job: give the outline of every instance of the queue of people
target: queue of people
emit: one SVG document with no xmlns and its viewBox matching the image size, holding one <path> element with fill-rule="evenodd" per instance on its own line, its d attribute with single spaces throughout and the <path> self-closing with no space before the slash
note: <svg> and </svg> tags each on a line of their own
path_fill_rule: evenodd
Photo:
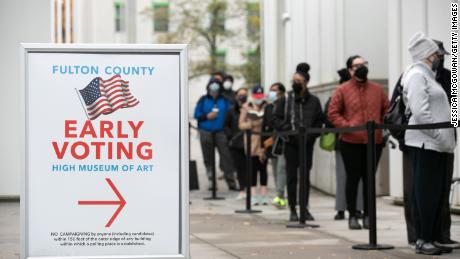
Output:
<svg viewBox="0 0 460 259">
<path fill-rule="evenodd" d="M 219 72 L 213 73 L 207 85 L 207 93 L 198 100 L 194 115 L 198 122 L 202 150 L 207 174 L 210 179 L 213 168 L 212 154 L 217 148 L 220 158 L 220 165 L 229 189 L 239 191 L 237 199 L 244 199 L 246 186 L 251 185 L 252 205 L 266 205 L 270 203 L 267 186 L 268 181 L 267 166 L 271 164 L 277 194 L 270 202 L 279 209 L 288 207 L 290 211 L 289 221 L 298 221 L 297 211 L 298 199 L 305 199 L 307 206 L 306 220 L 315 220 L 309 208 L 310 179 L 315 143 L 320 134 L 308 134 L 305 143 L 300 143 L 297 135 L 282 136 L 278 135 L 269 136 L 254 134 L 248 140 L 243 131 L 262 132 L 295 131 L 300 129 L 328 127 L 345 128 L 365 125 L 369 120 L 381 124 L 391 104 L 396 101 L 395 92 L 390 102 L 382 86 L 368 78 L 369 64 L 363 56 L 355 55 L 348 58 L 344 68 L 339 70 L 340 82 L 323 110 L 319 98 L 309 90 L 310 66 L 306 63 L 300 63 L 293 74 L 291 91 L 279 82 L 271 85 L 266 95 L 261 85 L 233 90 L 234 77 Z M 455 129 L 437 129 L 433 130 L 408 130 L 402 139 L 398 139 L 404 162 L 404 202 L 409 244 L 414 245 L 416 253 L 434 255 L 444 253 L 460 247 L 459 243 L 450 239 L 449 187 L 453 173 L 453 152 L 456 142 Z M 450 71 L 443 67 L 443 58 L 447 53 L 440 42 L 435 41 L 418 32 L 410 41 L 408 49 L 414 61 L 404 72 L 398 82 L 403 90 L 400 94 L 406 107 L 406 115 L 409 125 L 449 121 Z M 367 157 L 368 136 L 364 130 L 350 133 L 337 134 L 335 145 L 336 169 L 336 211 L 335 220 L 345 220 L 345 210 L 348 211 L 348 228 L 352 230 L 369 229 Z M 306 197 L 299 197 L 298 186 L 299 165 L 302 158 L 305 162 Z M 377 165 L 385 143 L 382 130 L 378 128 L 375 132 L 376 159 Z M 251 172 L 247 172 L 246 158 L 249 154 L 252 160 Z M 305 157 L 300 157 L 298 145 L 305 145 Z M 252 183 L 246 182 L 246 174 L 252 174 Z M 246 150 L 246 142 L 251 141 L 251 150 Z"/>
</svg>

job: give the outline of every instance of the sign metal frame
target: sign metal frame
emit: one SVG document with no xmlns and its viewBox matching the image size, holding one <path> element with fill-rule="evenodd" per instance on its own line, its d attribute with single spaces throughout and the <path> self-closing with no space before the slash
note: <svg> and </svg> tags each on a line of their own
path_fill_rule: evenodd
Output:
<svg viewBox="0 0 460 259">
<path fill-rule="evenodd" d="M 186 259 L 190 258 L 189 240 L 189 172 L 188 163 L 189 159 L 188 122 L 188 79 L 187 48 L 187 44 L 53 44 L 31 43 L 22 43 L 20 46 L 20 59 L 21 73 L 20 82 L 22 87 L 20 89 L 20 112 L 21 116 L 20 120 L 21 138 L 19 144 L 21 152 L 21 172 L 20 215 L 20 258 L 23 259 L 164 259 Z M 31 53 L 74 53 L 97 54 L 163 54 L 179 55 L 179 63 L 180 77 L 179 84 L 180 126 L 179 137 L 180 149 L 179 153 L 180 157 L 179 188 L 179 223 L 180 227 L 178 244 L 179 244 L 178 254 L 168 255 L 138 255 L 84 256 L 29 256 L 26 242 L 28 235 L 28 228 L 27 223 L 28 216 L 27 212 L 28 204 L 28 188 L 29 184 L 28 177 L 29 170 L 28 165 L 28 113 L 28 55 Z"/>
</svg>

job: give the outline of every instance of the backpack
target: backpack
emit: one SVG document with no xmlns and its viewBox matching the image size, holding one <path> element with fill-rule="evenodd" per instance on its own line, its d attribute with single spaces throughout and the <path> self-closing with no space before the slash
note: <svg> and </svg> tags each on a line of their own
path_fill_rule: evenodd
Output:
<svg viewBox="0 0 460 259">
<path fill-rule="evenodd" d="M 401 75 L 396 84 L 393 92 L 389 108 L 387 112 L 384 117 L 384 124 L 401 125 L 408 125 L 409 120 L 410 116 L 406 115 L 406 106 L 403 100 L 403 87 L 401 83 L 402 75 Z M 405 130 L 400 130 L 390 129 L 389 131 L 391 135 L 401 143 L 404 143 Z"/>
</svg>

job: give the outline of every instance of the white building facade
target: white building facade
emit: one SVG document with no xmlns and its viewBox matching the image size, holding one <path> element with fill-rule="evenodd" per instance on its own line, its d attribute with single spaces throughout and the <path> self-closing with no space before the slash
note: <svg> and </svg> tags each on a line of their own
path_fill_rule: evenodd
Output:
<svg viewBox="0 0 460 259">
<path fill-rule="evenodd" d="M 369 61 L 369 77 L 382 84 L 391 96 L 394 84 L 411 60 L 406 46 L 410 37 L 418 31 L 423 31 L 433 38 L 443 41 L 446 49 L 450 52 L 450 0 L 328 0 L 264 0 L 262 7 L 262 26 L 263 30 L 262 49 L 263 78 L 264 84 L 280 81 L 288 85 L 298 63 L 309 62 L 311 79 L 309 85 L 311 91 L 319 97 L 323 105 L 330 96 L 337 85 L 339 77 L 336 71 L 344 67 L 347 58 L 352 55 L 359 54 Z M 377 177 L 377 192 L 381 195 L 389 195 L 399 200 L 402 196 L 402 155 L 398 149 L 391 149 L 387 147 L 382 156 Z M 318 188 L 329 193 L 335 194 L 335 160 L 333 154 L 322 150 L 317 146 L 314 155 L 314 162 L 311 174 L 311 181 Z M 460 160 L 456 155 L 454 176 L 459 176 Z M 460 191 L 454 192 L 454 203 L 458 205 L 460 201 Z M 455 154 L 460 154 L 458 146 Z M 450 65 L 449 57 L 445 63 Z"/>
</svg>

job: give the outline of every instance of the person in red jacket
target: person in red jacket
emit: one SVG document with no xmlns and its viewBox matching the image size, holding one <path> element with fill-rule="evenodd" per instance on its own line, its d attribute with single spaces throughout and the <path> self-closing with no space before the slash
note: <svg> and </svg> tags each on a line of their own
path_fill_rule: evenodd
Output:
<svg viewBox="0 0 460 259">
<path fill-rule="evenodd" d="M 329 121 L 337 128 L 342 128 L 358 126 L 365 124 L 369 121 L 374 121 L 377 123 L 382 123 L 383 117 L 389 106 L 389 100 L 381 85 L 368 79 L 368 62 L 360 56 L 356 55 L 347 59 L 347 68 L 352 78 L 348 81 L 338 86 L 333 95 L 329 106 L 328 115 Z M 363 183 L 364 212 L 363 227 L 367 229 L 369 226 L 367 193 L 368 189 L 367 168 L 366 145 L 368 141 L 367 132 L 363 131 L 359 131 L 351 133 L 344 133 L 340 135 L 342 153 L 347 176 L 346 183 L 346 191 L 347 209 L 349 213 L 349 229 L 360 229 L 362 228 L 357 219 L 356 214 L 356 205 L 358 185 L 361 178 Z M 381 130 L 376 130 L 375 139 L 377 146 L 377 164 L 380 157 L 382 149 L 382 134 Z"/>
</svg>

